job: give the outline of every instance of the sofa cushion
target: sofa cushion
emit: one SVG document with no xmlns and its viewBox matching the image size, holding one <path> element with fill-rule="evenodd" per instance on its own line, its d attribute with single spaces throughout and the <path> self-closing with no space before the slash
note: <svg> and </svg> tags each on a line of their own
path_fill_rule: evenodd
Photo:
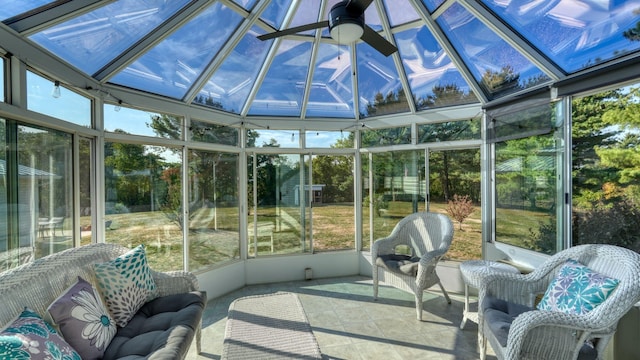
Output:
<svg viewBox="0 0 640 360">
<path fill-rule="evenodd" d="M 484 321 L 488 324 L 489 328 L 502 347 L 507 347 L 509 330 L 513 321 L 521 314 L 528 311 L 537 311 L 534 308 L 510 302 L 490 296 L 486 296 L 481 304 L 484 314 Z M 589 340 L 581 347 L 577 360 L 595 360 L 597 357 L 597 351 Z"/>
<path fill-rule="evenodd" d="M 0 358 L 5 359 L 44 359 L 82 360 L 80 356 L 55 330 L 52 326 L 41 318 L 40 315 L 29 309 L 25 308 L 23 312 L 0 333 Z"/>
<path fill-rule="evenodd" d="M 376 260 L 376 265 L 384 268 L 390 271 L 402 273 L 413 277 L 417 276 L 417 273 L 420 257 L 398 254 L 389 254 L 387 255 L 380 255 Z"/>
<path fill-rule="evenodd" d="M 106 348 L 116 334 L 116 325 L 97 294 L 97 290 L 89 283 L 79 276 L 77 282 L 73 285 L 51 304 L 47 310 L 67 342 L 79 353 L 83 360 L 101 359 Z"/>
<path fill-rule="evenodd" d="M 148 358 L 151 353 L 153 359 L 179 359 L 185 356 L 189 348 L 197 328 L 200 324 L 201 316 L 206 303 L 206 292 L 194 291 L 189 293 L 171 295 L 157 298 L 145 304 L 133 317 L 128 323 L 126 327 L 119 328 L 117 334 L 106 350 L 103 359 L 139 359 Z"/>
<path fill-rule="evenodd" d="M 537 308 L 541 310 L 558 311 L 569 314 L 583 314 L 589 312 L 604 301 L 617 286 L 620 281 L 598 273 L 574 260 L 569 259 L 563 266 L 548 287 Z"/>
<path fill-rule="evenodd" d="M 93 265 L 95 272 L 99 289 L 114 320 L 118 326 L 124 327 L 145 302 L 149 301 L 157 296 L 157 290 L 146 257 L 145 248 L 142 244 L 115 259 L 107 262 Z"/>
</svg>

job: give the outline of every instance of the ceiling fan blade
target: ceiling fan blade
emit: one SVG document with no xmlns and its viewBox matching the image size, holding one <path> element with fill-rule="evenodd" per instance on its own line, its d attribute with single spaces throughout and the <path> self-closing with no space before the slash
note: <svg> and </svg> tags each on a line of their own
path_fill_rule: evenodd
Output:
<svg viewBox="0 0 640 360">
<path fill-rule="evenodd" d="M 347 10 L 352 11 L 359 14 L 363 14 L 367 8 L 372 2 L 374 0 L 351 0 L 347 3 L 346 8 Z"/>
<path fill-rule="evenodd" d="M 370 27 L 365 25 L 363 34 L 360 38 L 385 56 L 389 56 L 398 50 L 397 48 L 383 37 Z"/>
<path fill-rule="evenodd" d="M 261 40 L 266 40 L 275 38 L 287 35 L 295 34 L 301 32 L 330 26 L 328 21 L 323 21 L 315 23 L 308 24 L 283 30 L 265 34 L 256 37 Z"/>
</svg>

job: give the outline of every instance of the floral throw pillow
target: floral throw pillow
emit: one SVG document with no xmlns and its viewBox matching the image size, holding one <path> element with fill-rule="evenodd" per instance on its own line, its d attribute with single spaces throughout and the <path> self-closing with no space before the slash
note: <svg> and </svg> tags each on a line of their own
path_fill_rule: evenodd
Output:
<svg viewBox="0 0 640 360">
<path fill-rule="evenodd" d="M 77 282 L 72 286 L 49 306 L 48 311 L 64 337 L 67 341 L 81 356 L 83 360 L 102 359 L 105 350 L 115 335 L 117 330 L 115 323 L 103 304 L 94 287 L 79 276 Z"/>
<path fill-rule="evenodd" d="M 617 286 L 620 281 L 598 273 L 574 260 L 567 260 L 554 279 L 549 285 L 543 297 L 536 307 L 541 310 L 559 311 L 569 314 L 584 314 L 592 310 L 604 301 Z"/>
<path fill-rule="evenodd" d="M 10 324 L 0 334 L 0 359 L 39 359 L 82 360 L 79 354 L 57 333 L 53 327 L 32 310 L 27 308 Z"/>
<path fill-rule="evenodd" d="M 145 248 L 142 244 L 115 259 L 108 262 L 94 265 L 99 289 L 112 316 L 118 326 L 123 327 L 127 324 L 144 303 L 157 297 L 157 290 L 146 257 Z"/>
</svg>

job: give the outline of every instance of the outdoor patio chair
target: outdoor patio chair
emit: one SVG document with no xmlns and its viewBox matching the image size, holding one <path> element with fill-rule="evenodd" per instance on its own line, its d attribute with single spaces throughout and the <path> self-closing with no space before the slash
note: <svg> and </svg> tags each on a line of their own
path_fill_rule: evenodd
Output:
<svg viewBox="0 0 640 360">
<path fill-rule="evenodd" d="M 451 244 L 453 236 L 453 225 L 451 221 L 446 215 L 427 212 L 418 212 L 401 219 L 388 237 L 379 239 L 374 242 L 371 249 L 372 263 L 373 291 L 374 299 L 378 298 L 378 290 L 379 276 L 381 272 L 383 282 L 399 289 L 413 293 L 415 296 L 417 319 L 422 321 L 423 293 L 426 289 L 438 284 L 449 305 L 451 301 L 438 276 L 436 270 L 437 263 L 448 250 Z"/>
<path fill-rule="evenodd" d="M 481 360 L 486 358 L 486 341 L 490 343 L 498 359 L 521 360 L 533 359 L 538 360 L 601 359 L 608 343 L 616 329 L 619 319 L 629 311 L 640 299 L 640 254 L 624 248 L 611 245 L 592 244 L 576 246 L 560 252 L 549 258 L 539 267 L 529 274 L 496 273 L 486 276 L 481 282 L 479 294 L 479 313 L 478 340 Z"/>
</svg>

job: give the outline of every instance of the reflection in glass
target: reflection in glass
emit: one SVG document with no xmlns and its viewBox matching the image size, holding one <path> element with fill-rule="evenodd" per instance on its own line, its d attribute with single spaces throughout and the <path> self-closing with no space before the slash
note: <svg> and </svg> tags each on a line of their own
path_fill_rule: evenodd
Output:
<svg viewBox="0 0 640 360">
<path fill-rule="evenodd" d="M 182 139 L 182 128 L 183 118 L 171 115 L 158 113 L 154 113 L 122 106 L 116 112 L 115 105 L 104 104 L 104 127 L 106 131 L 118 133 L 141 135 L 173 139 Z"/>
<path fill-rule="evenodd" d="M 133 63 L 115 76 L 110 81 L 117 84 L 179 99 L 183 97 L 214 56 L 234 32 L 242 17 L 237 13 L 217 1 L 157 45 L 145 53 Z"/>
<path fill-rule="evenodd" d="M 56 98 L 52 97 L 52 92 L 55 82 L 44 78 L 30 71 L 27 71 L 27 108 L 30 110 L 86 127 L 91 126 L 91 100 L 81 95 L 70 90 L 62 84 L 59 85 L 60 91 L 60 96 Z"/>
<path fill-rule="evenodd" d="M 527 59 L 480 21 L 460 4 L 455 3 L 446 10 L 437 20 L 441 27 L 469 68 L 476 79 L 484 89 L 488 96 L 492 98 L 529 88 L 549 80 L 547 76 Z"/>
<path fill-rule="evenodd" d="M 225 153 L 199 150 L 189 150 L 189 271 L 196 271 L 234 259 L 239 259 L 239 215 L 238 192 L 238 155 Z"/>
<path fill-rule="evenodd" d="M 636 1 L 608 1 L 604 2 L 590 1 L 542 1 L 531 3 L 492 0 L 485 2 L 489 7 L 555 62 L 567 72 L 572 73 L 608 60 L 620 57 L 640 49 L 639 37 L 640 31 L 640 4 Z"/>
<path fill-rule="evenodd" d="M 427 143 L 444 141 L 467 140 L 481 140 L 481 117 L 473 119 L 451 122 L 428 124 L 422 124 L 418 125 L 418 143 Z"/>
<path fill-rule="evenodd" d="M 141 1 L 137 0 L 118 0 L 97 8 L 90 12 L 70 19 L 58 25 L 47 28 L 32 35 L 30 39 L 77 67 L 82 71 L 90 75 L 95 73 L 162 23 L 171 17 L 189 1 L 187 0 L 164 1 L 160 0 Z M 3 8 L 7 7 L 7 3 L 3 3 Z M 19 1 L 25 3 L 31 3 L 26 1 Z"/>
<path fill-rule="evenodd" d="M 233 127 L 209 123 L 195 120 L 191 120 L 190 135 L 192 141 L 196 141 L 234 146 L 238 146 L 239 140 L 239 129 Z"/>
<path fill-rule="evenodd" d="M 113 243 L 132 248 L 140 244 L 145 244 L 147 256 L 151 267 L 159 271 L 176 270 L 183 270 L 183 227 L 185 223 L 182 214 L 182 178 L 181 173 L 182 151 L 178 148 L 111 142 L 105 142 L 105 221 L 110 222 L 110 230 L 105 232 L 105 242 Z"/>
<path fill-rule="evenodd" d="M 269 41 L 261 41 L 255 38 L 265 32 L 257 27 L 253 27 L 232 50 L 220 67 L 207 82 L 193 102 L 199 104 L 237 114 L 241 112 L 260 69 L 263 64 L 271 44 Z"/>
<path fill-rule="evenodd" d="M 395 34 L 396 43 L 399 50 L 410 87 L 416 102 L 416 106 L 418 110 L 430 108 L 463 104 L 477 102 L 477 99 L 449 57 L 433 36 L 426 26 L 410 29 Z"/>
<path fill-rule="evenodd" d="M 530 110 L 523 110 L 497 118 L 495 122 L 510 127 L 527 126 L 531 119 L 528 115 L 531 114 L 536 121 L 545 122 L 549 130 L 530 137 L 500 140 L 495 145 L 495 190 L 496 202 L 495 237 L 496 241 L 547 254 L 553 254 L 563 248 L 561 220 L 562 209 L 563 195 L 561 174 L 562 164 L 562 127 L 552 127 L 556 116 L 554 106 L 559 108 L 562 104 L 544 105 Z"/>
<path fill-rule="evenodd" d="M 406 95 L 403 90 L 399 78 L 392 56 L 386 57 L 364 42 L 356 44 L 357 50 L 358 82 L 360 111 L 361 117 L 365 117 L 406 112 L 410 111 Z"/>
<path fill-rule="evenodd" d="M 308 42 L 303 42 L 287 40 L 282 40 L 275 57 L 262 83 L 249 111 L 249 115 L 294 116 L 300 116 L 306 81 L 309 68 L 312 44 Z"/>
<path fill-rule="evenodd" d="M 311 85 L 309 98 L 307 102 L 307 117 L 320 117 L 353 118 L 354 116 L 352 72 L 349 47 L 323 43 L 320 42 L 314 72 L 314 78 Z"/>
</svg>

